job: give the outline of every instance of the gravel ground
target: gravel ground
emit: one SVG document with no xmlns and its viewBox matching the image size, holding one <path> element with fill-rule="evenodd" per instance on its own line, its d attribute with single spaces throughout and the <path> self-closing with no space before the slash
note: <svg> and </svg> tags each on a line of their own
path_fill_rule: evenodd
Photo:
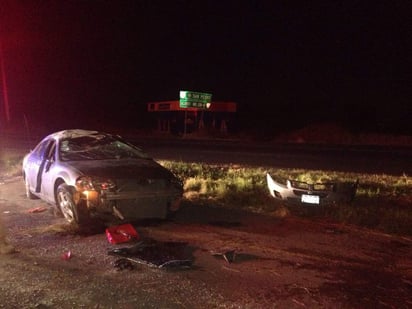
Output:
<svg viewBox="0 0 412 309">
<path fill-rule="evenodd" d="M 107 251 L 133 244 L 112 245 L 108 243 L 103 226 L 80 230 L 67 224 L 64 219 L 55 215 L 51 207 L 38 200 L 25 199 L 22 180 L 18 177 L 4 181 L 0 186 L 0 213 L 7 240 L 15 249 L 16 253 L 0 255 L 0 308 L 361 308 L 412 308 L 412 239 L 405 237 L 388 235 L 350 226 L 340 225 L 323 220 L 305 220 L 289 216 L 279 218 L 217 208 L 209 208 L 188 204 L 179 212 L 174 221 L 160 222 L 143 222 L 133 224 L 142 239 L 154 239 L 158 241 L 175 241 L 187 243 L 193 255 L 193 267 L 186 270 L 165 270 L 134 263 L 134 270 L 117 270 L 113 263 L 119 258 L 109 255 Z M 228 263 L 221 257 L 212 254 L 234 249 L 237 257 L 233 263 Z M 68 252 L 72 253 L 69 259 L 61 258 Z"/>
</svg>

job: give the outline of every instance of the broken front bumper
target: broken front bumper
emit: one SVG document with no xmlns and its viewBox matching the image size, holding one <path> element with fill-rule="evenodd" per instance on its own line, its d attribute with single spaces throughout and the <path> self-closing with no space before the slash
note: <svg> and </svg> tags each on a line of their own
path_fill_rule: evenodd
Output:
<svg viewBox="0 0 412 309">
<path fill-rule="evenodd" d="M 180 207 L 182 196 L 182 192 L 178 190 L 159 190 L 155 192 L 142 190 L 129 192 L 112 192 L 102 190 L 101 192 L 93 191 L 87 191 L 82 193 L 80 198 L 85 204 L 90 214 L 95 217 L 101 214 L 110 214 L 122 220 L 130 220 L 150 218 L 158 218 L 165 219 L 170 212 L 177 211 Z"/>
<path fill-rule="evenodd" d="M 358 185 L 358 181 L 354 182 L 341 182 L 321 183 L 309 184 L 309 183 L 292 180 L 287 180 L 285 185 L 277 182 L 267 173 L 267 185 L 270 193 L 274 198 L 290 202 L 299 203 L 319 205 L 320 204 L 328 204 L 340 202 L 350 202 L 354 199 Z"/>
</svg>

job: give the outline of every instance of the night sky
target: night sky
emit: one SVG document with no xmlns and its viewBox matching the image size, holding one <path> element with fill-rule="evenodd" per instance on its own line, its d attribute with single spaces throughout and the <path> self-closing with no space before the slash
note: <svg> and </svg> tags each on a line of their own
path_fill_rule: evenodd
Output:
<svg viewBox="0 0 412 309">
<path fill-rule="evenodd" d="M 287 129 L 296 129 L 312 123 L 333 122 L 355 132 L 370 132 L 404 134 L 412 134 L 412 22 L 410 1 L 217 1 L 121 1 L 36 1 L 1 0 L 0 32 L 12 122 L 19 123 L 26 117 L 30 124 L 55 129 L 79 127 L 86 123 L 90 125 L 140 127 L 146 124 L 146 102 L 178 99 L 179 90 L 189 90 L 213 93 L 213 100 L 236 101 L 239 107 L 238 116 L 239 128 L 254 128 L 265 131 L 278 132 Z M 4 105 L 1 97 L 1 119 L 4 124 Z"/>
</svg>

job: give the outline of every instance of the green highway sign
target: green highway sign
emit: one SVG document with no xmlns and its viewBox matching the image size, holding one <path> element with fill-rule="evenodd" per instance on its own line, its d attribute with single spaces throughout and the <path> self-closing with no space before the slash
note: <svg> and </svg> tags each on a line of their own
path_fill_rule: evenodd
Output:
<svg viewBox="0 0 412 309">
<path fill-rule="evenodd" d="M 183 108 L 193 107 L 194 108 L 206 109 L 210 107 L 212 96 L 212 94 L 189 91 L 180 91 L 180 107 Z"/>
</svg>

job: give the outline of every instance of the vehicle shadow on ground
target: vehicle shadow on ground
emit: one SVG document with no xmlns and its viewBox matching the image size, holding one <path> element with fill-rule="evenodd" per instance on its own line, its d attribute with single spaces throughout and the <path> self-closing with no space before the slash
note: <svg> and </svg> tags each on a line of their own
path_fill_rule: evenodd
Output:
<svg viewBox="0 0 412 309">
<path fill-rule="evenodd" d="M 198 205 L 192 202 L 186 201 L 182 206 L 182 208 L 169 220 L 171 220 L 177 223 L 194 224 L 205 224 L 223 227 L 237 227 L 241 226 L 244 218 L 250 215 L 248 212 L 236 209 L 230 209 L 216 206 L 208 205 Z"/>
<path fill-rule="evenodd" d="M 194 224 L 211 226 L 219 228 L 243 230 L 247 230 L 258 225 L 260 228 L 254 231 L 259 233 L 260 229 L 264 232 L 266 227 L 271 226 L 276 226 L 282 219 L 277 217 L 254 213 L 239 209 L 233 209 L 210 205 L 201 205 L 188 201 L 184 201 L 181 208 L 169 218 L 165 219 L 146 219 L 131 221 L 122 221 L 118 220 L 104 221 L 94 221 L 89 224 L 81 226 L 75 224 L 65 223 L 61 223 L 59 234 L 89 236 L 104 233 L 107 227 L 130 223 L 136 228 L 153 227 L 160 226 L 171 223 L 176 224 Z"/>
</svg>

